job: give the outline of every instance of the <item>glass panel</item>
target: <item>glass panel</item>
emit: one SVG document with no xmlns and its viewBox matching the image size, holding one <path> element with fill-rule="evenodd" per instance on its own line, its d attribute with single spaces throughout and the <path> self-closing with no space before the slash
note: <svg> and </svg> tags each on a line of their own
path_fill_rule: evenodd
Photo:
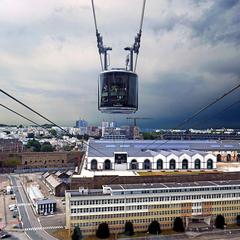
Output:
<svg viewBox="0 0 240 240">
<path fill-rule="evenodd" d="M 104 73 L 103 72 L 100 76 L 99 85 L 99 108 L 111 107 L 118 108 L 118 107 L 122 109 L 122 108 L 126 107 L 137 108 L 138 92 L 137 79 L 137 75 L 133 73 L 129 72 L 123 72 L 112 71 Z"/>
</svg>

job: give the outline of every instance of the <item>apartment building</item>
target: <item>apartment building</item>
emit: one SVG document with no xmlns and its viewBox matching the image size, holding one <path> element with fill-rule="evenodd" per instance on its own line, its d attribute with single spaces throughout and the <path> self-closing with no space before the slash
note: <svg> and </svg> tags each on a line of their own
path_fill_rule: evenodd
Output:
<svg viewBox="0 0 240 240">
<path fill-rule="evenodd" d="M 128 184 L 118 185 L 105 185 L 100 189 L 85 189 L 81 188 L 77 191 L 66 191 L 65 197 L 66 199 L 66 228 L 69 229 L 79 225 L 84 235 L 94 235 L 99 224 L 103 222 L 108 223 L 111 233 L 117 234 L 124 231 L 124 225 L 126 221 L 132 221 L 135 231 L 147 231 L 148 225 L 154 220 L 159 221 L 162 229 L 171 229 L 175 218 L 179 216 L 183 218 L 185 227 L 191 229 L 190 225 L 193 219 L 197 219 L 201 220 L 205 227 L 212 227 L 216 215 L 220 214 L 224 215 L 227 224 L 236 223 L 236 217 L 240 211 L 240 180 L 230 180 L 228 181 L 207 181 L 176 183 L 172 182 L 166 183 Z M 193 220 L 196 226 L 197 221 Z"/>
</svg>

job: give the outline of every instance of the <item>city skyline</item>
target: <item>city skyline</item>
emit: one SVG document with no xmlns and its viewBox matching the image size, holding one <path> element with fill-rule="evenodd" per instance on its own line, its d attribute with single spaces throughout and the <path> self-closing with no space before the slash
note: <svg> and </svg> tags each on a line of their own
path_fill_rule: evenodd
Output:
<svg viewBox="0 0 240 240">
<path fill-rule="evenodd" d="M 139 110 L 136 115 L 152 117 L 152 120 L 140 122 L 140 126 L 144 127 L 149 126 L 155 128 L 174 128 L 183 120 L 239 83 L 239 65 L 240 23 L 238 16 L 240 9 L 240 2 L 235 0 L 227 1 L 184 1 L 180 3 L 176 1 L 152 1 L 147 2 L 137 73 L 139 74 Z M 101 114 L 97 109 L 97 82 L 100 69 L 90 2 L 82 1 L 77 2 L 61 1 L 43 1 L 36 3 L 27 0 L 14 3 L 0 2 L 0 26 L 2 30 L 0 34 L 0 60 L 1 88 L 13 95 L 59 124 L 63 125 L 72 126 L 79 116 L 84 116 L 90 123 L 95 124 L 103 119 L 123 122 L 127 115 L 111 115 Z M 122 49 L 132 43 L 138 28 L 141 9 L 141 1 L 122 1 L 118 3 L 109 1 L 95 1 L 99 30 L 103 36 L 105 44 L 114 47 L 111 56 L 111 67 L 124 67 L 125 53 Z M 240 96 L 238 90 L 227 97 L 184 128 L 190 128 L 198 124 L 198 128 L 215 127 L 238 127 L 238 119 L 240 115 L 238 103 L 223 113 L 216 114 L 238 100 Z M 40 123 L 45 123 L 17 105 L 1 94 L 0 102 L 24 114 Z M 25 122 L 21 119 L 1 108 L 0 123 L 16 124 Z M 212 121 L 205 120 L 212 117 Z M 118 12 L 119 18 L 115 17 Z"/>
</svg>

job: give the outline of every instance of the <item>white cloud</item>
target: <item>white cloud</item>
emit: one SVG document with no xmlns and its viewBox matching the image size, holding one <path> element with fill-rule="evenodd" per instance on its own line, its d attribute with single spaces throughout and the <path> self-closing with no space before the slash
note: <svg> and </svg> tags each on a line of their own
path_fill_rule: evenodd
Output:
<svg viewBox="0 0 240 240">
<path fill-rule="evenodd" d="M 80 116 L 84 116 L 91 122 L 95 122 L 103 118 L 113 118 L 97 112 L 97 80 L 100 69 L 99 57 L 97 52 L 94 26 L 90 1 L 56 0 L 21 0 L 1 0 L 0 5 L 0 84 L 2 88 L 29 104 L 61 124 L 71 124 Z M 139 115 L 155 115 L 156 121 L 165 117 L 173 117 L 179 121 L 183 113 L 178 104 L 186 110 L 185 114 L 199 108 L 206 102 L 212 100 L 204 95 L 204 90 L 213 95 L 231 87 L 236 81 L 239 71 L 236 65 L 230 63 L 239 58 L 239 41 L 236 45 L 239 28 L 234 35 L 234 43 L 226 34 L 226 26 L 236 19 L 236 7 L 229 10 L 220 21 L 224 28 L 214 19 L 214 34 L 221 32 L 228 37 L 221 41 L 213 43 L 208 39 L 211 35 L 210 29 L 203 37 L 199 34 L 192 37 L 197 28 L 193 23 L 202 23 L 198 26 L 204 27 L 204 21 L 211 13 L 220 12 L 213 9 L 219 1 L 207 1 L 147 0 L 144 26 L 138 64 L 138 68 L 140 86 L 139 107 Z M 124 67 L 125 57 L 124 47 L 131 44 L 138 30 L 142 4 L 141 0 L 125 1 L 95 0 L 97 18 L 99 29 L 103 36 L 105 44 L 113 47 L 111 54 L 111 63 L 113 67 Z M 4 111 L 0 115 L 0 122 L 22 122 Z M 191 94 L 187 94 L 183 91 L 179 91 L 173 94 L 176 85 L 180 86 L 189 86 Z M 0 95 L 0 101 L 22 111 L 16 104 L 12 104 L 6 97 Z M 167 89 L 174 95 L 170 97 L 159 88 Z M 187 104 L 191 95 L 196 97 L 191 106 Z M 195 88 L 191 86 L 196 83 L 196 79 L 200 79 L 202 84 Z M 117 115 L 116 120 L 126 117 Z M 171 82 L 166 86 L 166 78 Z M 185 76 L 187 81 L 182 81 Z"/>
</svg>

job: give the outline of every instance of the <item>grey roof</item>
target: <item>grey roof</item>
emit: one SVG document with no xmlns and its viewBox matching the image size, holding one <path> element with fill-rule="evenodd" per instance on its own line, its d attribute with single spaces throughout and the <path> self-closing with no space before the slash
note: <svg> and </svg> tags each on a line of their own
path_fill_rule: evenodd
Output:
<svg viewBox="0 0 240 240">
<path fill-rule="evenodd" d="M 52 199 L 39 199 L 41 200 L 37 200 L 36 203 L 39 204 L 52 204 L 56 203 L 56 200 Z"/>
<path fill-rule="evenodd" d="M 48 183 L 49 184 L 54 188 L 55 188 L 61 184 L 62 182 L 60 179 L 51 174 L 51 175 L 46 178 L 46 180 Z"/>
<path fill-rule="evenodd" d="M 172 150 L 177 150 L 175 151 L 183 150 L 210 151 L 219 150 L 224 151 L 231 150 L 235 150 L 240 151 L 240 141 L 234 140 L 230 141 L 230 140 L 221 141 L 215 140 L 168 140 L 170 141 L 162 140 L 90 140 L 89 143 L 90 147 L 88 147 L 88 157 L 100 157 L 113 156 L 115 152 L 127 152 L 129 157 L 149 157 L 153 156 L 150 152 L 145 150 L 159 151 L 163 150 L 167 151 Z"/>
<path fill-rule="evenodd" d="M 50 174 L 49 172 L 46 172 L 43 174 L 42 175 L 43 178 L 47 178 Z"/>
<path fill-rule="evenodd" d="M 224 181 L 207 181 L 187 182 L 179 183 L 175 182 L 159 183 L 152 183 L 130 184 L 119 184 L 107 185 L 103 185 L 103 189 L 90 189 L 89 188 L 88 193 L 84 194 L 81 193 L 77 190 L 67 190 L 67 193 L 70 193 L 72 197 L 77 196 L 82 196 L 82 197 L 91 195 L 95 196 L 102 195 L 114 194 L 115 190 L 117 192 L 127 191 L 126 192 L 127 195 L 129 192 L 133 192 L 130 194 L 136 194 L 141 193 L 139 194 L 147 193 L 146 190 L 150 192 L 150 193 L 154 193 L 154 190 L 166 192 L 171 192 L 171 190 L 178 188 L 182 191 L 188 191 L 187 189 L 197 188 L 195 189 L 212 188 L 210 190 L 214 190 L 213 187 L 216 191 L 217 189 L 216 188 L 222 187 L 237 186 L 237 189 L 240 189 L 240 180 L 226 180 Z M 106 188 L 110 190 L 111 191 L 105 191 L 105 194 L 104 191 L 104 187 L 106 190 Z"/>
<path fill-rule="evenodd" d="M 70 170 L 69 169 L 66 173 L 65 171 L 66 175 L 71 176 L 73 175 L 74 171 Z"/>
<path fill-rule="evenodd" d="M 59 171 L 55 172 L 56 177 L 57 176 L 59 176 L 63 173 L 60 171 Z"/>
<path fill-rule="evenodd" d="M 149 189 L 162 189 L 177 188 L 196 187 L 217 187 L 225 185 L 240 185 L 240 180 L 229 180 L 227 181 L 205 181 L 191 182 L 175 183 L 177 182 L 159 183 L 152 183 L 132 184 L 127 184 L 105 185 L 105 186 L 110 188 L 114 191 L 123 190 L 130 190 Z"/>
</svg>

